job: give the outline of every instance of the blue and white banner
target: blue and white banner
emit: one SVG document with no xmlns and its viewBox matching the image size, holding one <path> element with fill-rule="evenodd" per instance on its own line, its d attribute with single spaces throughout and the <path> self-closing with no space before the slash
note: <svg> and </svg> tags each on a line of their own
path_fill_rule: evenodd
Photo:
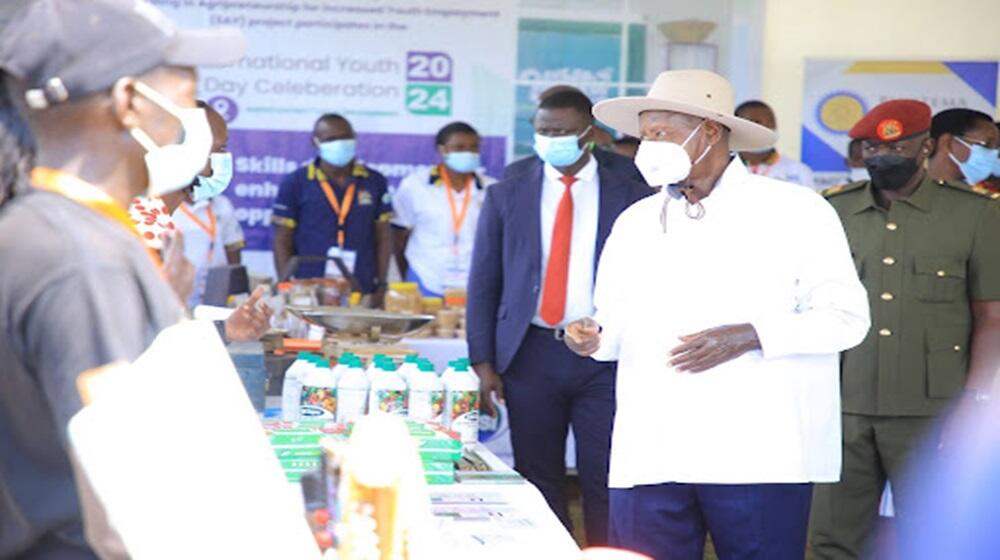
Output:
<svg viewBox="0 0 1000 560">
<path fill-rule="evenodd" d="M 232 67 L 200 70 L 198 95 L 222 113 L 229 123 L 236 175 L 227 195 L 232 199 L 247 239 L 245 258 L 254 273 L 270 273 L 270 207 L 282 177 L 314 156 L 310 133 L 317 117 L 330 111 L 348 117 L 358 134 L 358 157 L 387 176 L 392 185 L 419 167 L 438 162 L 433 135 L 446 124 L 459 119 L 473 125 L 483 137 L 482 157 L 487 172 L 498 177 L 505 162 L 514 118 L 514 80 L 516 61 L 517 22 L 515 0 L 352 0 L 152 0 L 169 16 L 184 26 L 228 25 L 242 28 L 249 42 L 247 57 Z"/>
<path fill-rule="evenodd" d="M 802 128 L 802 161 L 813 169 L 817 186 L 831 186 L 844 182 L 847 169 L 845 159 L 849 139 L 846 132 L 871 108 L 885 101 L 900 98 L 919 99 L 929 104 L 934 113 L 951 108 L 963 107 L 982 111 L 992 116 L 996 114 L 998 69 L 998 62 L 956 61 L 882 61 L 806 60 Z"/>
</svg>

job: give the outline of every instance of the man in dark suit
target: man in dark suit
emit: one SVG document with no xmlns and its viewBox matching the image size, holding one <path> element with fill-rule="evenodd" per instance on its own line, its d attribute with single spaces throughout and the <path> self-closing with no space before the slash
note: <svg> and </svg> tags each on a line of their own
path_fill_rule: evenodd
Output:
<svg viewBox="0 0 1000 560">
<path fill-rule="evenodd" d="M 564 325 L 593 311 L 592 292 L 596 266 L 605 241 L 618 214 L 653 190 L 598 164 L 592 152 L 583 148 L 594 134 L 590 100 L 578 91 L 563 91 L 545 98 L 534 116 L 536 160 L 529 169 L 488 189 L 478 224 L 468 290 L 467 334 L 471 361 L 480 378 L 485 412 L 494 413 L 491 396 L 508 405 L 516 469 L 540 489 L 550 506 L 566 526 L 570 527 L 565 490 L 565 442 L 570 425 L 574 431 L 587 537 L 589 544 L 606 543 L 608 506 L 607 475 L 611 428 L 614 412 L 615 365 L 582 359 L 569 351 L 561 341 Z"/>
<path fill-rule="evenodd" d="M 592 153 L 599 168 L 611 171 L 619 175 L 640 183 L 646 184 L 634 163 L 633 159 L 601 146 L 602 142 L 598 135 L 607 137 L 607 143 L 611 144 L 611 137 L 601 129 L 592 129 L 596 137 L 590 139 L 588 148 Z M 502 179 L 506 180 L 534 170 L 544 164 L 536 153 L 508 164 L 504 169 Z M 560 85 L 549 88 L 540 94 L 539 101 L 541 103 L 554 94 L 573 92 L 585 97 L 582 91 L 574 87 L 566 85 Z M 593 119 L 591 115 L 589 124 L 593 125 Z"/>
</svg>

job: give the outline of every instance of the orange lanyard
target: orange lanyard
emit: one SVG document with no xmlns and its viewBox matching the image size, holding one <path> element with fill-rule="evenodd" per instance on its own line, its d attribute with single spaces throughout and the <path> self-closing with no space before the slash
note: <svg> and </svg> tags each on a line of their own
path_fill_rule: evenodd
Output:
<svg viewBox="0 0 1000 560">
<path fill-rule="evenodd" d="M 355 184 L 351 183 L 348 187 L 343 200 L 343 205 L 341 205 L 328 181 L 322 176 L 318 174 L 318 180 L 332 210 L 337 217 L 338 221 L 337 241 L 339 247 L 343 248 L 345 241 L 345 234 L 344 227 L 348 216 L 351 210 L 356 188 Z"/>
<path fill-rule="evenodd" d="M 154 265 L 160 273 L 164 275 L 163 264 L 159 252 L 148 247 L 126 210 L 121 207 L 108 195 L 96 187 L 76 177 L 61 171 L 45 167 L 35 167 L 31 174 L 31 181 L 37 187 L 66 197 L 119 224 L 142 243 Z"/>
<path fill-rule="evenodd" d="M 465 189 L 464 197 L 462 207 L 460 213 L 456 210 L 456 205 L 455 198 L 450 178 L 447 172 L 442 166 L 439 171 L 444 183 L 450 210 L 454 235 L 454 244 L 457 248 L 462 227 L 466 218 L 470 204 L 473 185 L 471 179 Z"/>
<path fill-rule="evenodd" d="M 217 221 L 210 203 L 206 206 L 206 210 L 208 218 L 208 225 L 204 222 L 188 207 L 187 203 L 181 203 L 180 210 L 204 232 L 209 236 L 209 248 L 205 263 L 211 265 L 213 259 L 217 230 Z"/>
</svg>

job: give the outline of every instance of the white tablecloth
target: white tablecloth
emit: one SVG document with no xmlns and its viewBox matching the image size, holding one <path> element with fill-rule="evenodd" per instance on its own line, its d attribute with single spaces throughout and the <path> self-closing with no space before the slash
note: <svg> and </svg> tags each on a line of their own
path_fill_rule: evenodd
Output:
<svg viewBox="0 0 1000 560">
<path fill-rule="evenodd" d="M 527 559 L 532 558 L 575 559 L 580 557 L 580 550 L 571 536 L 548 506 L 540 492 L 530 483 L 525 482 L 517 484 L 492 484 L 470 483 L 430 487 L 430 493 L 444 549 L 448 551 L 448 558 L 501 559 Z M 499 459 L 480 444 L 474 450 L 496 470 L 510 470 Z"/>
</svg>

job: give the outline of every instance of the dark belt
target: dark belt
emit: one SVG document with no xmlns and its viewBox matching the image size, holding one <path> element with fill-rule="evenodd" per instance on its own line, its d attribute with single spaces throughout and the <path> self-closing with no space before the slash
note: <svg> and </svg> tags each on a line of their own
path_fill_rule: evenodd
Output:
<svg viewBox="0 0 1000 560">
<path fill-rule="evenodd" d="M 558 341 L 563 341 L 565 337 L 565 328 L 560 328 L 552 329 L 538 326 L 530 323 L 528 333 L 534 336 L 542 336 L 552 338 Z"/>
</svg>

